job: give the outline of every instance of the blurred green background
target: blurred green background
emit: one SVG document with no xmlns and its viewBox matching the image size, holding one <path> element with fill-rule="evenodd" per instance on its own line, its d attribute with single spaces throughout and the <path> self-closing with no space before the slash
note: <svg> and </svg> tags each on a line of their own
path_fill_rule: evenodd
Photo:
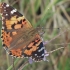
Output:
<svg viewBox="0 0 70 70">
<path fill-rule="evenodd" d="M 17 9 L 18 9 L 18 11 L 22 13 L 30 22 L 33 26 L 34 27 L 43 27 L 41 33 L 45 32 L 42 37 L 44 41 L 45 41 L 49 42 L 48 41 L 50 42 L 45 45 L 46 49 L 50 54 L 47 58 L 49 61 L 50 62 L 45 61 L 33 63 L 34 64 L 29 64 L 24 67 L 23 66 L 23 70 L 29 70 L 27 69 L 32 70 L 70 70 L 70 0 L 0 0 L 1 2 L 5 2 Z M 0 70 L 14 70 L 12 69 L 13 67 L 11 66 L 13 61 L 12 57 L 5 53 L 7 52 L 3 49 L 1 39 L 0 40 Z M 17 70 L 17 68 L 20 67 L 18 66 L 23 64 L 28 60 L 26 59 L 21 59 L 15 58 L 14 61 L 15 64 L 14 65 L 15 69 Z M 62 48 L 59 50 L 53 52 L 49 52 L 52 51 L 56 49 L 59 49 L 57 48 Z M 0 21 L 0 31 L 1 29 L 2 21 Z M 65 47 L 63 48 L 60 47 Z"/>
</svg>

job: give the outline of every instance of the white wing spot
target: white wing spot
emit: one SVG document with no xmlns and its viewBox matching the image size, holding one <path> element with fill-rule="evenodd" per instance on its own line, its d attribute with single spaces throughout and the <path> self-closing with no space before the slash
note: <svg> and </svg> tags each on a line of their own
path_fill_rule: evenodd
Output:
<svg viewBox="0 0 70 70">
<path fill-rule="evenodd" d="M 4 29 L 3 25 L 2 28 L 3 29 Z"/>
<path fill-rule="evenodd" d="M 33 58 L 33 62 L 35 59 L 36 58 Z"/>
<path fill-rule="evenodd" d="M 41 55 L 44 56 L 44 54 Z"/>
<path fill-rule="evenodd" d="M 5 15 L 8 16 L 8 14 Z"/>
<path fill-rule="evenodd" d="M 17 9 L 13 9 L 11 12 L 11 14 L 12 14 L 17 11 Z"/>
<path fill-rule="evenodd" d="M 37 51 L 40 52 L 44 49 L 46 48 L 44 47 L 43 47 Z"/>
<path fill-rule="evenodd" d="M 6 19 L 4 18 L 6 17 L 2 17 L 2 20 Z"/>
<path fill-rule="evenodd" d="M 37 54 L 34 55 L 37 56 Z"/>
<path fill-rule="evenodd" d="M 11 11 L 11 14 L 13 14 L 13 11 Z"/>
<path fill-rule="evenodd" d="M 12 10 L 15 12 L 18 10 L 16 9 Z"/>
<path fill-rule="evenodd" d="M 9 4 L 7 4 L 6 7 L 9 7 Z"/>
</svg>

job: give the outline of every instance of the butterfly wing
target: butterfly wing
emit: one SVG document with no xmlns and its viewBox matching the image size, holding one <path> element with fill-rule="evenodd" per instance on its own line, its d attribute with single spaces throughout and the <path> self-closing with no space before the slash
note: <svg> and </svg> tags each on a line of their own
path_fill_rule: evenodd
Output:
<svg viewBox="0 0 70 70">
<path fill-rule="evenodd" d="M 41 40 L 40 36 L 37 31 L 37 29 L 34 29 L 28 20 L 21 14 L 16 10 L 18 9 L 15 9 L 12 7 L 8 5 L 10 4 L 2 3 L 0 5 L 0 12 L 2 16 L 2 24 L 1 37 L 4 48 L 8 51 L 9 54 L 17 57 L 31 57 L 37 61 L 40 60 L 42 60 L 44 56 L 44 49 L 43 44 Z"/>
</svg>

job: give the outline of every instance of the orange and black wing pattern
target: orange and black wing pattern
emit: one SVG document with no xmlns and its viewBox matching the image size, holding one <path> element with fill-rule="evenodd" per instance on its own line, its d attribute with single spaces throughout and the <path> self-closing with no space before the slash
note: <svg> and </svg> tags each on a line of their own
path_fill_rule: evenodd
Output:
<svg viewBox="0 0 70 70">
<path fill-rule="evenodd" d="M 22 58 L 27 57 L 31 57 L 33 60 L 38 61 L 43 60 L 44 56 L 44 48 L 46 47 L 44 47 L 40 36 L 37 29 L 32 27 L 32 26 L 28 20 L 20 13 L 16 10 L 18 9 L 15 9 L 11 6 L 8 4 L 4 3 L 0 3 L 0 12 L 2 16 L 2 27 L 1 34 L 2 44 L 5 49 L 9 54 L 14 56 L 17 57 L 24 57 Z"/>
</svg>

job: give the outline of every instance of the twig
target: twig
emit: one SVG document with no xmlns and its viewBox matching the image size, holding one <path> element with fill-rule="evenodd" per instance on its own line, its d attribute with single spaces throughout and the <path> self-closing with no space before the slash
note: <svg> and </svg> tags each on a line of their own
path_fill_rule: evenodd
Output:
<svg viewBox="0 0 70 70">
<path fill-rule="evenodd" d="M 12 62 L 13 70 L 15 70 L 14 61 L 14 57 L 12 57 Z"/>
<path fill-rule="evenodd" d="M 61 48 L 58 48 L 52 51 L 45 53 L 47 54 L 48 53 L 49 54 L 61 49 L 65 48 L 63 47 L 59 47 Z"/>
<path fill-rule="evenodd" d="M 64 44 L 69 45 L 70 43 L 61 43 L 59 44 L 49 44 L 52 45 L 58 45 L 56 46 L 61 45 L 66 45 Z"/>
<path fill-rule="evenodd" d="M 70 17 L 67 13 L 65 9 L 62 5 L 60 5 L 60 9 L 61 9 L 68 20 L 70 23 Z"/>
<path fill-rule="evenodd" d="M 12 6 L 20 0 L 15 0 L 17 1 L 15 1 L 10 5 Z"/>
<path fill-rule="evenodd" d="M 23 64 L 22 65 L 18 70 L 22 70 L 29 62 L 28 61 Z"/>
<path fill-rule="evenodd" d="M 66 32 L 65 30 L 64 32 L 60 33 L 55 37 L 49 41 L 47 41 L 43 44 L 46 45 L 44 44 L 49 44 L 49 43 L 57 38 L 62 34 Z"/>
</svg>

